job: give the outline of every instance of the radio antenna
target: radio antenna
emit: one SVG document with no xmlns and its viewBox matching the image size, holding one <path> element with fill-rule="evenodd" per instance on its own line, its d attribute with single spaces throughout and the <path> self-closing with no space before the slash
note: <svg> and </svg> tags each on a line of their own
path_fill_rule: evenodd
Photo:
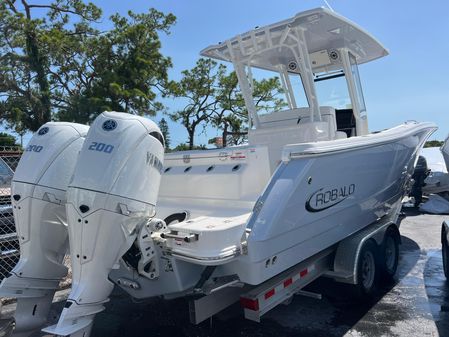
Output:
<svg viewBox="0 0 449 337">
<path fill-rule="evenodd" d="M 331 7 L 327 0 L 323 0 L 328 8 L 332 11 L 334 12 L 333 8 Z"/>
</svg>

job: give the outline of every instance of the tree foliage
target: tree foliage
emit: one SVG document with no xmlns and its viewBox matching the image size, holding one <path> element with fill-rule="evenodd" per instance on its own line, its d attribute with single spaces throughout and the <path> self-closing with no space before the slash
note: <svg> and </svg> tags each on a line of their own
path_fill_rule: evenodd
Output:
<svg viewBox="0 0 449 337">
<path fill-rule="evenodd" d="M 226 147 L 228 143 L 232 145 L 237 145 L 242 140 L 243 140 L 247 132 L 247 126 L 248 118 L 244 100 L 238 86 L 238 81 L 235 72 L 228 73 L 222 72 L 218 79 L 218 89 L 216 97 L 218 103 L 216 110 L 211 119 L 212 124 L 219 129 L 222 130 L 222 141 L 220 146 Z"/>
<path fill-rule="evenodd" d="M 200 58 L 192 69 L 183 71 L 181 80 L 173 84 L 172 94 L 186 102 L 184 109 L 168 113 L 171 119 L 182 124 L 187 129 L 189 149 L 194 148 L 194 139 L 198 126 L 204 126 L 211 124 L 222 131 L 223 146 L 240 144 L 246 137 L 248 129 L 248 115 L 243 96 L 239 88 L 236 73 L 228 71 L 226 65 L 218 64 L 213 60 Z M 268 79 L 253 80 L 253 96 L 257 111 L 272 111 L 281 109 L 287 105 L 281 96 L 283 90 L 278 77 L 266 78 Z"/>
<path fill-rule="evenodd" d="M 205 145 L 195 145 L 191 148 L 189 144 L 187 143 L 183 143 L 179 144 L 174 148 L 173 149 L 174 152 L 182 151 L 195 150 L 205 150 L 207 149 Z"/>
<path fill-rule="evenodd" d="M 111 17 L 112 29 L 103 33 L 95 28 L 95 22 L 101 18 L 101 10 L 91 3 L 85 3 L 81 0 L 56 0 L 49 4 L 31 3 L 26 0 L 4 0 L 0 4 L 0 120 L 17 131 L 24 130 L 35 131 L 44 123 L 52 119 L 66 120 L 84 123 L 90 122 L 99 113 L 104 110 L 112 110 L 151 115 L 163 108 L 162 104 L 157 101 L 157 94 L 164 91 L 167 81 L 167 70 L 171 65 L 171 60 L 160 53 L 159 32 L 167 32 L 176 19 L 172 14 L 166 15 L 152 8 L 145 14 L 128 13 L 126 17 L 117 14 Z"/>
<path fill-rule="evenodd" d="M 170 145 L 171 141 L 169 129 L 167 121 L 166 122 L 165 118 L 162 118 L 158 124 L 165 141 L 165 151 L 168 152 L 170 151 Z"/>
<path fill-rule="evenodd" d="M 0 146 L 15 146 L 17 145 L 16 140 L 17 139 L 13 136 L 4 132 L 0 132 Z"/>
<path fill-rule="evenodd" d="M 222 130 L 222 146 L 233 145 L 237 145 L 246 139 L 248 128 L 248 112 L 246 108 L 243 96 L 238 86 L 238 80 L 235 72 L 226 73 L 221 71 L 218 80 L 218 90 L 216 98 L 218 102 L 218 106 L 212 118 L 212 122 L 218 129 Z M 258 112 L 270 112 L 280 110 L 287 105 L 282 95 L 283 91 L 281 84 L 278 77 L 271 77 L 258 80 L 254 79 L 252 85 L 254 103 Z"/>
<path fill-rule="evenodd" d="M 188 145 L 189 149 L 194 149 L 194 138 L 198 126 L 203 125 L 208 122 L 216 110 L 217 105 L 217 101 L 215 96 L 217 91 L 216 86 L 218 79 L 225 70 L 225 66 L 221 65 L 217 67 L 217 63 L 210 59 L 200 58 L 192 69 L 182 71 L 182 79 L 178 82 L 172 83 L 171 92 L 177 98 L 182 99 L 185 103 L 184 109 L 168 113 L 169 117 L 175 122 L 179 122 L 186 128 L 188 135 Z"/>
<path fill-rule="evenodd" d="M 433 140 L 429 140 L 431 141 L 426 141 L 425 145 L 424 143 L 424 148 L 433 147 L 441 147 L 444 143 L 443 141 Z"/>
</svg>

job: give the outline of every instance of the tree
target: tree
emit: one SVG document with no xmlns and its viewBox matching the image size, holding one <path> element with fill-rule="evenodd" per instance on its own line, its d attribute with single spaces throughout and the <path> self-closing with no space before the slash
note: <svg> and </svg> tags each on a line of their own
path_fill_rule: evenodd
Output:
<svg viewBox="0 0 449 337">
<path fill-rule="evenodd" d="M 246 139 L 248 124 L 248 112 L 246 108 L 243 96 L 238 86 L 238 81 L 235 71 L 228 74 L 222 72 L 219 76 L 218 83 L 219 89 L 217 95 L 218 106 L 212 118 L 212 123 L 218 128 L 222 130 L 222 137 L 223 147 L 229 145 L 237 145 Z M 253 98 L 257 111 L 269 112 L 279 110 L 287 106 L 287 105 L 281 94 L 284 92 L 278 77 L 263 79 L 259 80 L 253 79 Z"/>
<path fill-rule="evenodd" d="M 2 132 L 0 132 L 0 146 L 17 146 L 15 137 L 9 134 Z"/>
<path fill-rule="evenodd" d="M 429 141 L 426 141 L 425 145 L 424 143 L 424 148 L 433 147 L 441 147 L 444 143 L 443 141 L 433 140 Z"/>
<path fill-rule="evenodd" d="M 171 14 L 166 15 L 153 9 L 143 14 L 128 13 L 127 18 L 117 14 L 111 17 L 113 27 L 110 31 L 100 32 L 92 26 L 101 17 L 101 9 L 90 3 L 86 4 L 81 0 L 56 0 L 50 4 L 29 3 L 30 0 L 5 0 L 0 3 L 0 119 L 9 127 L 15 128 L 20 123 L 20 129 L 35 131 L 44 123 L 52 119 L 66 120 L 84 123 L 90 122 L 99 113 L 104 110 L 112 110 L 143 114 L 152 114 L 163 109 L 162 104 L 156 100 L 159 93 L 164 94 L 168 82 L 167 70 L 171 65 L 171 60 L 160 53 L 159 31 L 167 33 L 176 18 Z"/>
<path fill-rule="evenodd" d="M 176 19 L 172 14 L 166 15 L 151 8 L 148 14 L 140 14 L 128 13 L 129 19 L 116 14 L 110 18 L 115 26 L 112 30 L 98 37 L 89 39 L 90 46 L 87 51 L 86 59 L 91 61 L 93 68 L 88 73 L 91 77 L 86 87 L 72 96 L 71 104 L 60 112 L 60 118 L 66 120 L 75 120 L 78 115 L 85 113 L 85 121 L 90 121 L 99 113 L 105 110 L 121 111 L 143 115 L 154 115 L 165 108 L 157 99 L 158 94 L 164 95 L 169 84 L 167 72 L 172 65 L 170 58 L 163 56 L 160 52 L 161 45 L 157 31 L 167 32 Z"/>
<path fill-rule="evenodd" d="M 186 128 L 188 135 L 188 145 L 189 149 L 194 149 L 194 138 L 197 127 L 201 125 L 205 126 L 215 111 L 217 106 L 216 93 L 216 87 L 218 79 L 225 71 L 226 67 L 222 65 L 217 67 L 217 63 L 210 59 L 200 58 L 192 69 L 182 71 L 182 77 L 180 81 L 172 84 L 171 89 L 172 95 L 186 101 L 184 109 L 177 111 L 168 113 L 169 117 L 176 122 L 180 122 Z"/>
<path fill-rule="evenodd" d="M 166 120 L 163 117 L 158 124 L 165 141 L 165 149 L 168 153 L 170 150 L 170 142 L 171 142 L 168 124 Z"/>
<path fill-rule="evenodd" d="M 200 58 L 193 69 L 182 71 L 183 77 L 179 82 L 173 83 L 171 88 L 173 96 L 186 100 L 186 105 L 183 110 L 167 113 L 173 121 L 180 121 L 188 132 L 189 148 L 193 149 L 195 133 L 199 125 L 205 126 L 210 123 L 222 131 L 223 146 L 227 146 L 228 142 L 233 145 L 237 145 L 246 139 L 248 124 L 248 114 L 243 97 L 238 85 L 238 81 L 235 72 L 228 72 L 226 66 L 222 64 L 218 65 L 214 60 Z M 287 105 L 281 95 L 283 90 L 278 77 L 266 78 L 268 79 L 253 80 L 253 96 L 257 111 L 273 111 L 281 109 Z"/>
<path fill-rule="evenodd" d="M 222 72 L 218 79 L 218 88 L 216 98 L 218 103 L 215 111 L 211 119 L 213 125 L 222 131 L 222 141 L 220 146 L 225 147 L 229 144 L 237 145 L 243 139 L 247 132 L 247 124 L 248 118 L 244 100 L 238 86 L 238 80 L 235 72 L 228 73 Z"/>
<path fill-rule="evenodd" d="M 205 145 L 198 145 L 200 146 L 195 145 L 191 148 L 189 144 L 183 143 L 179 144 L 172 150 L 175 152 L 181 151 L 196 150 L 203 150 L 207 149 Z"/>
<path fill-rule="evenodd" d="M 10 126 L 20 119 L 28 130 L 36 131 L 44 123 L 51 119 L 53 85 L 51 57 L 56 40 L 60 44 L 59 49 L 63 49 L 64 41 L 71 40 L 69 33 L 73 36 L 86 34 L 87 23 L 98 19 L 100 15 L 100 10 L 92 4 L 85 4 L 80 0 L 57 1 L 49 5 L 37 4 L 31 4 L 24 0 L 20 2 L 13 0 L 5 0 L 0 3 L 0 94 L 2 98 L 0 110 L 2 120 L 6 120 Z M 79 22 L 73 25 L 73 29 L 65 29 L 69 21 L 69 15 L 77 17 Z M 41 10 L 46 9 L 48 14 L 44 17 L 35 16 L 35 10 Z"/>
</svg>

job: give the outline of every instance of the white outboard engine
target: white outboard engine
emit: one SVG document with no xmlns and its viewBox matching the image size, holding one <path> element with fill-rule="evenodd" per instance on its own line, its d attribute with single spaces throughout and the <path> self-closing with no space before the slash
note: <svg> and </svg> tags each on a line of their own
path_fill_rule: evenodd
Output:
<svg viewBox="0 0 449 337">
<path fill-rule="evenodd" d="M 73 173 L 78 154 L 82 146 L 89 127 L 79 124 L 59 122 L 50 122 L 43 125 L 31 139 L 22 156 L 15 172 L 11 185 L 12 203 L 15 223 L 20 245 L 20 260 L 9 277 L 3 280 L 0 286 L 0 296 L 19 298 L 15 315 L 16 327 L 14 336 L 27 336 L 35 330 L 41 328 L 46 322 L 52 299 L 61 279 L 67 274 L 67 269 L 63 264 L 63 259 L 68 249 L 68 235 L 65 206 L 66 198 L 66 190 Z"/>
<path fill-rule="evenodd" d="M 73 179 L 67 191 L 67 210 L 72 268 L 72 290 L 70 294 L 57 324 L 42 330 L 48 333 L 65 336 L 89 336 L 95 314 L 105 309 L 104 304 L 113 288 L 113 283 L 107 279 L 112 268 L 118 268 L 121 256 L 129 249 L 136 237 L 137 229 L 155 215 L 155 208 L 163 166 L 164 142 L 161 132 L 155 123 L 145 118 L 129 114 L 113 112 L 105 112 L 96 118 L 90 129 L 78 160 Z"/>
</svg>

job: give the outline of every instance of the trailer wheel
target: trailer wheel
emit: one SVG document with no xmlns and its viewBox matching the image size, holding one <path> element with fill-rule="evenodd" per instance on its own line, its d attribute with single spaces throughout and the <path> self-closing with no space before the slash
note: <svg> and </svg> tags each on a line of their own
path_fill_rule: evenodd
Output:
<svg viewBox="0 0 449 337">
<path fill-rule="evenodd" d="M 445 276 L 449 281 L 449 246 L 447 241 L 447 237 L 444 229 L 443 227 L 442 234 L 442 251 L 443 267 Z"/>
<path fill-rule="evenodd" d="M 382 267 L 381 265 L 382 279 L 384 281 L 391 281 L 393 278 L 397 270 L 399 257 L 399 240 L 398 236 L 396 232 L 390 229 L 386 233 L 383 240 L 381 248 L 381 259 Z"/>
<path fill-rule="evenodd" d="M 368 240 L 363 246 L 360 252 L 357 263 L 357 284 L 355 285 L 356 291 L 356 296 L 361 299 L 371 295 L 377 290 L 378 278 L 378 265 L 377 261 L 378 249 L 376 244 L 372 240 Z"/>
</svg>

